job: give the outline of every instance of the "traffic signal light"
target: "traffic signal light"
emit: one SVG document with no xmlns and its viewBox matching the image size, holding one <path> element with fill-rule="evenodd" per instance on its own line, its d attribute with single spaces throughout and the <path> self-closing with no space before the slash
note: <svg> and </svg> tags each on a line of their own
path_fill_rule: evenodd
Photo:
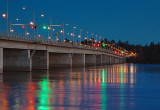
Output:
<svg viewBox="0 0 160 110">
<path fill-rule="evenodd" d="M 94 42 L 93 47 L 96 47 L 96 44 Z"/>
<path fill-rule="evenodd" d="M 47 29 L 47 27 L 45 26 L 43 26 L 43 29 Z"/>
<path fill-rule="evenodd" d="M 26 26 L 22 25 L 21 28 L 24 29 L 25 27 Z"/>
<path fill-rule="evenodd" d="M 104 42 L 102 45 L 102 47 L 105 47 L 106 46 Z"/>
<path fill-rule="evenodd" d="M 100 47 L 100 43 L 99 44 L 98 42 L 97 47 Z"/>
<path fill-rule="evenodd" d="M 36 29 L 36 26 L 32 25 L 31 24 L 31 29 Z"/>
</svg>

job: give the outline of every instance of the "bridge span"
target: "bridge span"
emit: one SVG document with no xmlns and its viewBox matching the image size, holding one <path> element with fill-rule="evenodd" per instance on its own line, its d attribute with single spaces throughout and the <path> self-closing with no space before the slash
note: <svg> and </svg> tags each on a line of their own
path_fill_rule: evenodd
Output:
<svg viewBox="0 0 160 110">
<path fill-rule="evenodd" d="M 16 35 L 12 35 L 3 33 L 0 33 L 0 73 L 3 73 L 3 71 L 31 71 L 34 69 L 48 69 L 56 67 L 65 67 L 84 66 L 88 66 L 103 65 L 112 64 L 125 63 L 126 61 L 127 56 L 123 55 L 115 54 L 113 50 L 109 49 L 97 48 L 89 46 L 77 44 L 65 43 L 39 39 L 38 37 L 34 40 L 28 37 L 24 37 Z"/>
</svg>

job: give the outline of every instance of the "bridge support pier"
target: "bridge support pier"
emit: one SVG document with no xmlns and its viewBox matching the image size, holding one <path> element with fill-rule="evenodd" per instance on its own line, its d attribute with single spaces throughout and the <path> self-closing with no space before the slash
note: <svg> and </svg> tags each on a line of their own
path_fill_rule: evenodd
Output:
<svg viewBox="0 0 160 110">
<path fill-rule="evenodd" d="M 0 48 L 0 74 L 4 73 L 3 72 L 3 48 Z"/>
<path fill-rule="evenodd" d="M 110 56 L 106 55 L 106 64 L 110 64 Z"/>
<path fill-rule="evenodd" d="M 49 66 L 50 68 L 57 67 L 72 67 L 72 55 L 67 53 L 50 53 L 49 56 Z"/>
<path fill-rule="evenodd" d="M 100 66 L 101 64 L 102 66 L 102 55 L 96 55 L 96 65 Z"/>
<path fill-rule="evenodd" d="M 34 55 L 32 57 L 32 69 L 49 69 L 49 53 L 46 51 L 40 50 L 36 50 L 38 51 L 35 51 Z"/>
<path fill-rule="evenodd" d="M 115 58 L 112 56 L 110 56 L 110 64 L 115 64 Z"/>
<path fill-rule="evenodd" d="M 80 66 L 84 67 L 85 65 L 85 54 L 73 54 L 72 57 L 72 67 Z"/>
<path fill-rule="evenodd" d="M 4 54 L 3 59 L 4 59 L 3 64 L 4 71 L 32 71 L 32 67 L 30 55 L 30 50 L 14 49 L 4 49 L 3 52 L 3 56 Z"/>
<path fill-rule="evenodd" d="M 120 63 L 119 58 L 115 57 L 114 60 L 115 58 L 115 64 L 119 64 Z"/>
<path fill-rule="evenodd" d="M 85 54 L 85 65 L 88 66 L 93 66 L 94 65 L 95 67 L 96 63 L 96 56 L 93 54 Z"/>
<path fill-rule="evenodd" d="M 102 55 L 102 65 L 106 65 L 107 64 L 106 61 L 107 58 L 106 55 Z"/>
<path fill-rule="evenodd" d="M 126 58 L 124 58 L 123 61 L 123 63 L 126 63 Z"/>
</svg>

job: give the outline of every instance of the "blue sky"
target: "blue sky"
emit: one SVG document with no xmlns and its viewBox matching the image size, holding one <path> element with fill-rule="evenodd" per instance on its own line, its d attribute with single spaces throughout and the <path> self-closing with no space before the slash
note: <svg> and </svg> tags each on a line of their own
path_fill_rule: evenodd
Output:
<svg viewBox="0 0 160 110">
<path fill-rule="evenodd" d="M 15 22 L 15 18 L 23 19 L 18 23 L 24 22 L 28 23 L 32 18 L 32 12 L 33 11 L 29 10 L 23 13 L 22 6 L 28 7 L 32 9 L 36 9 L 36 20 L 38 24 L 45 24 L 49 23 L 49 16 L 53 16 L 53 22 L 59 24 L 63 22 L 70 24 L 70 29 L 65 30 L 71 33 L 72 29 L 72 25 L 74 25 L 78 28 L 74 31 L 78 36 L 79 32 L 79 28 L 83 29 L 83 37 L 86 36 L 86 32 L 93 33 L 108 39 L 110 40 L 114 39 L 116 41 L 120 40 L 124 41 L 128 40 L 131 44 L 143 44 L 148 43 L 152 41 L 156 42 L 160 41 L 160 4 L 160 0 L 9 0 L 9 17 L 10 21 Z M 1 9 L 0 12 L 1 14 L 5 12 L 5 0 L 0 0 L 0 5 Z M 0 21 L 0 28 L 2 31 L 2 25 L 5 25 L 5 21 L 1 16 Z M 39 16 L 39 12 L 43 12 L 47 17 L 42 20 Z"/>
</svg>

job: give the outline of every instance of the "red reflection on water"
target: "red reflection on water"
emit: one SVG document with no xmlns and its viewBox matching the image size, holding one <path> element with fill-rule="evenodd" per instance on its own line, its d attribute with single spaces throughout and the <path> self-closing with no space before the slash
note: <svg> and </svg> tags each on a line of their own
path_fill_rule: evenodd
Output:
<svg viewBox="0 0 160 110">
<path fill-rule="evenodd" d="M 28 100 L 29 103 L 28 104 L 27 109 L 30 110 L 36 110 L 35 95 L 36 97 L 35 89 L 36 91 L 35 83 L 31 82 L 28 83 L 28 88 L 29 88 L 26 92 L 26 96 Z"/>
<path fill-rule="evenodd" d="M 3 84 L 1 88 L 7 88 L 7 90 L 3 89 L 1 90 L 0 88 L 0 91 L 2 91 L 0 94 L 1 94 L 0 97 L 0 109 L 3 110 L 9 110 L 8 106 L 9 104 L 8 99 L 8 95 L 10 90 L 8 86 L 5 84 Z"/>
</svg>

